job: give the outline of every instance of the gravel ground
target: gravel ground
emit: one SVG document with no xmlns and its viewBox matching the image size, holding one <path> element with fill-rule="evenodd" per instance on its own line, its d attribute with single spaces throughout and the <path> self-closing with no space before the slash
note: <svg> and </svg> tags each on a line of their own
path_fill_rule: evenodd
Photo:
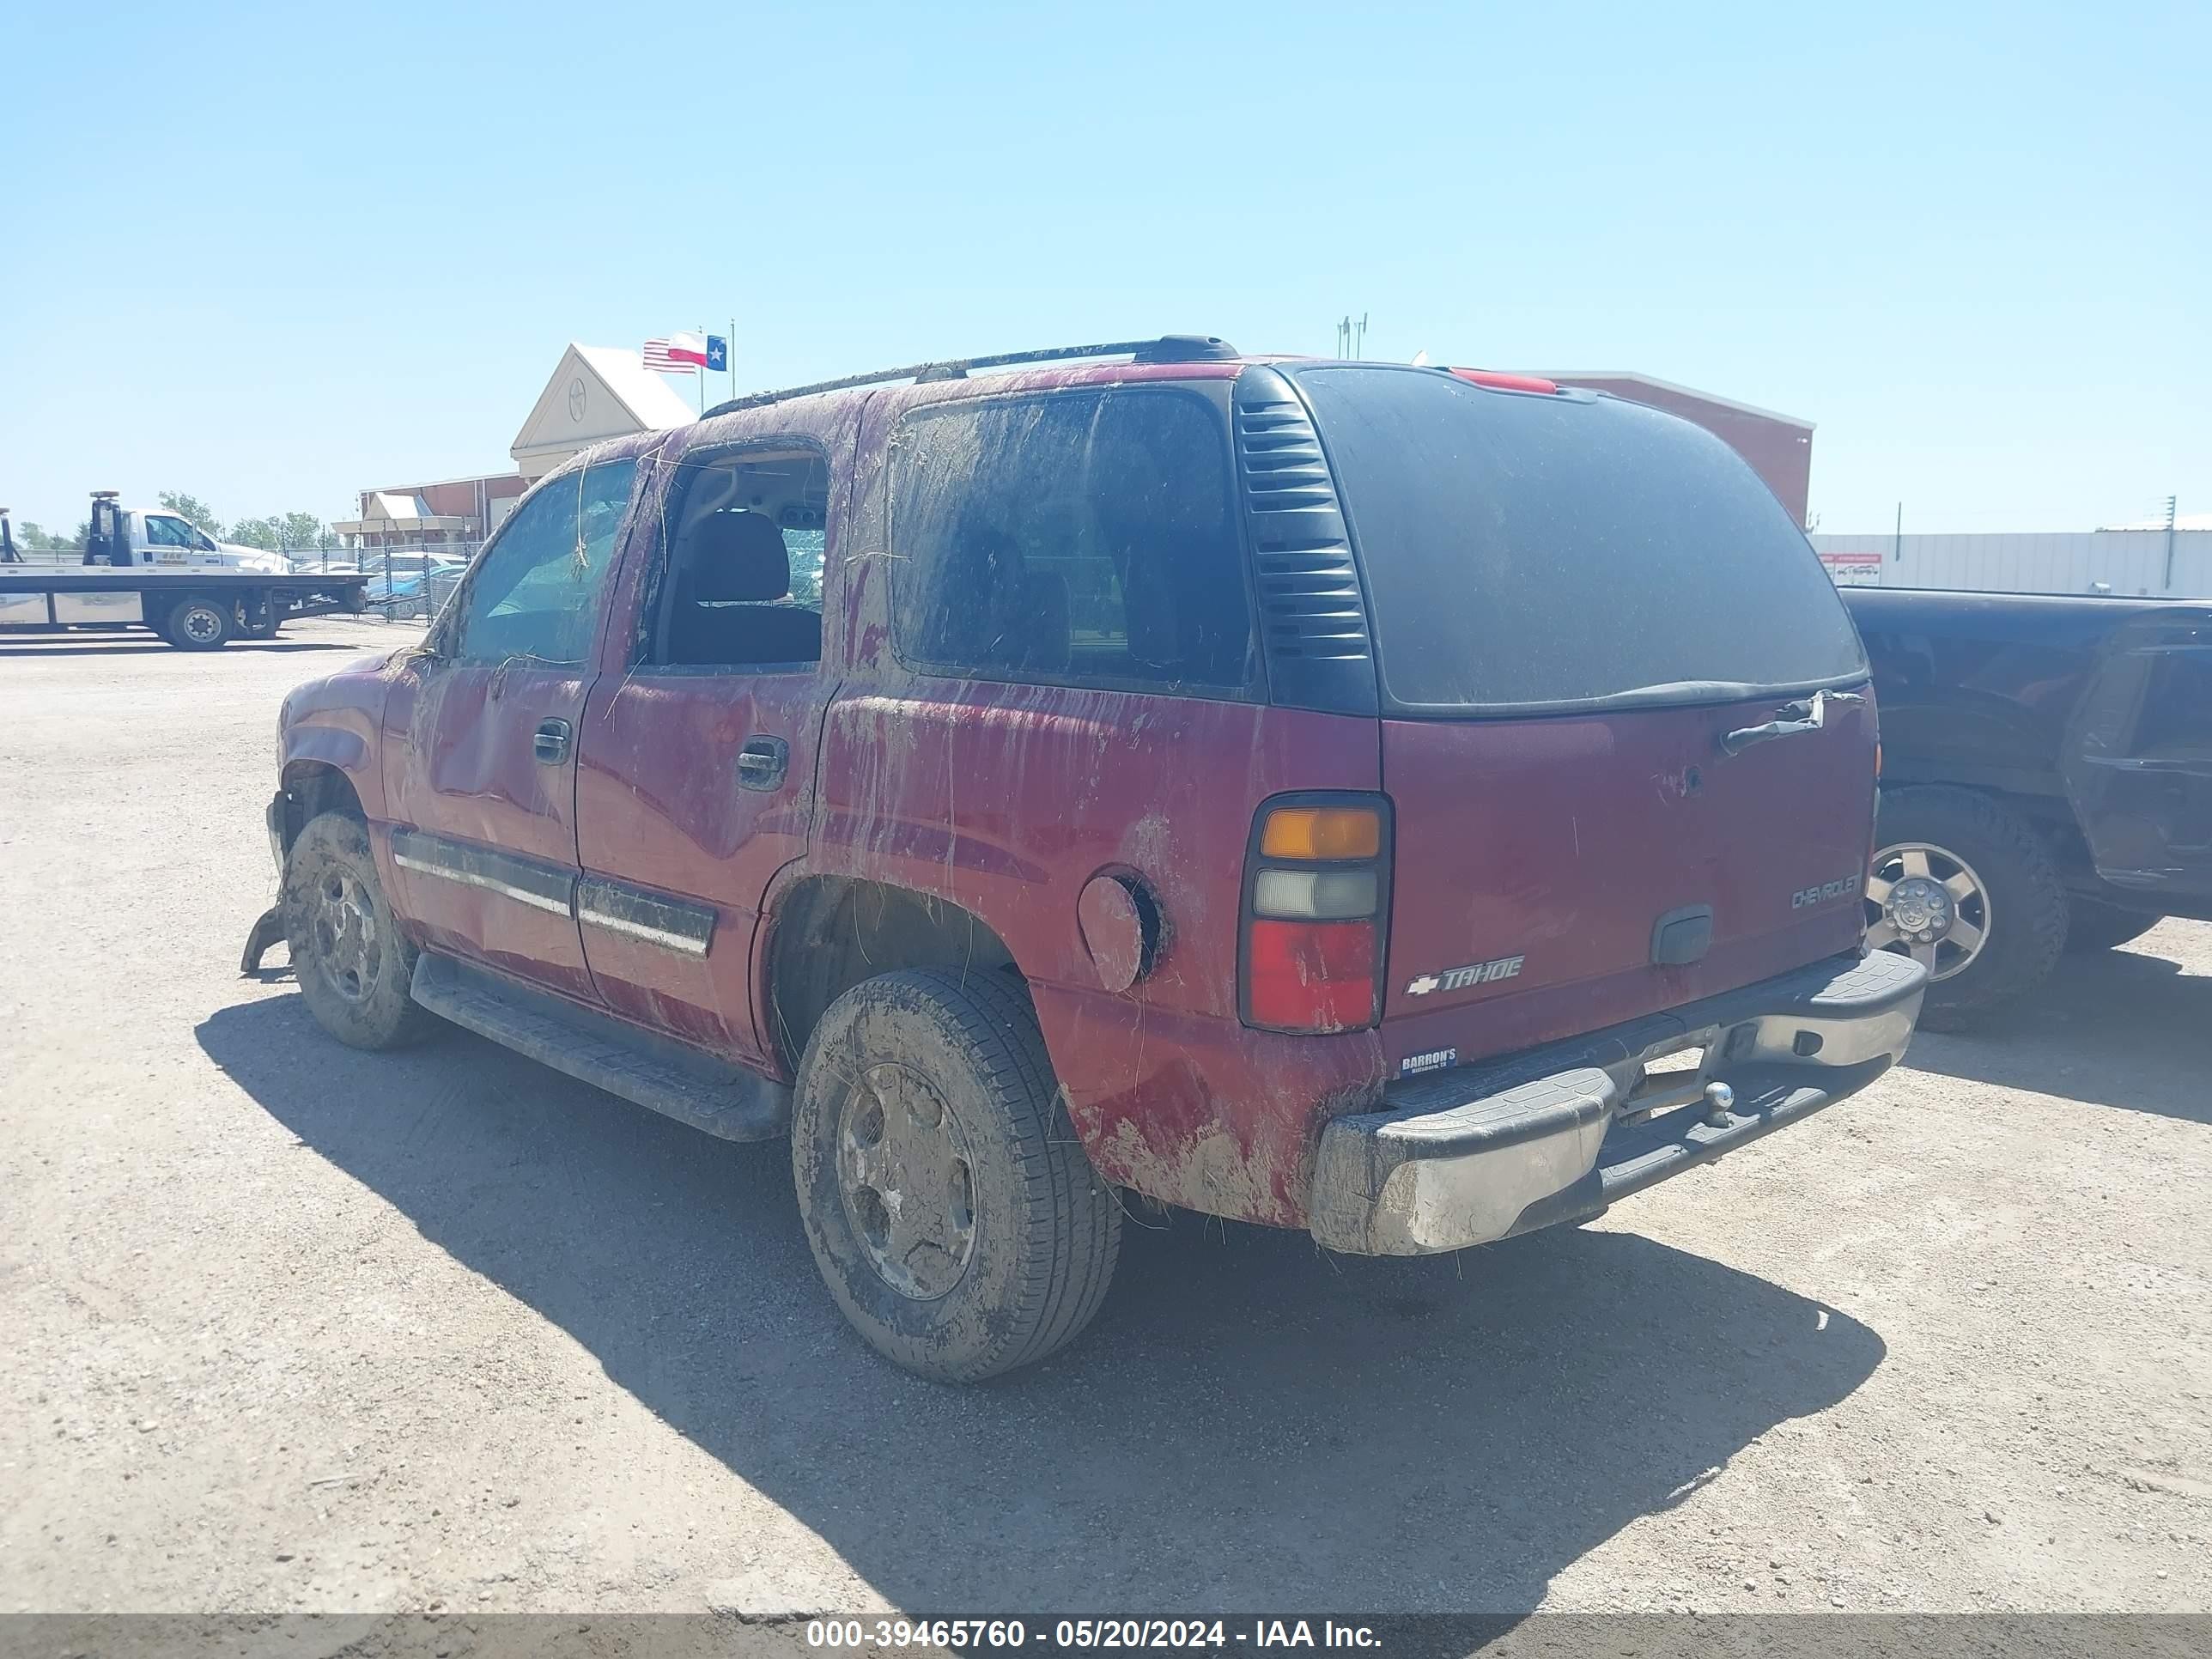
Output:
<svg viewBox="0 0 2212 1659">
<path fill-rule="evenodd" d="M 1921 1036 L 1905 1068 L 1813 1123 L 1625 1205 L 1595 1225 L 1437 1261 L 1337 1263 L 1299 1237 L 1194 1222 L 1131 1237 L 1117 1285 L 1090 1335 L 1044 1368 L 979 1390 L 926 1386 L 880 1364 L 842 1327 L 797 1228 L 784 1148 L 714 1142 L 462 1035 L 400 1057 L 354 1054 L 321 1035 L 284 977 L 239 978 L 238 950 L 274 885 L 261 821 L 282 691 L 397 635 L 374 624 L 320 622 L 209 657 L 84 638 L 0 643 L 0 1610 L 775 1609 L 1402 1610 L 2202 1610 L 2212 1607 L 2212 1252 L 2203 1212 L 2212 1163 L 2212 927 L 2169 922 L 2124 951 L 2068 962 L 2057 984 L 2002 1027 L 1973 1037 Z"/>
</svg>

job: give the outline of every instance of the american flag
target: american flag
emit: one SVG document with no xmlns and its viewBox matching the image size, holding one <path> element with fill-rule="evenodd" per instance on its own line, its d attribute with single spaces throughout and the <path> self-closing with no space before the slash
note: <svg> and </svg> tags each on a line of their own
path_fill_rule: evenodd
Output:
<svg viewBox="0 0 2212 1659">
<path fill-rule="evenodd" d="M 703 345 L 693 335 L 679 335 L 671 337 L 649 339 L 644 342 L 642 350 L 643 365 L 647 369 L 665 374 L 693 374 L 697 373 L 704 360 Z"/>
</svg>

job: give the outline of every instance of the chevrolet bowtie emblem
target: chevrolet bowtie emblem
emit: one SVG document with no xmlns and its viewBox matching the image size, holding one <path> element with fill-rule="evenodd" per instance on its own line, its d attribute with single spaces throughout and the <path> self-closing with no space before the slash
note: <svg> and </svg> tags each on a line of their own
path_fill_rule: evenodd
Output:
<svg viewBox="0 0 2212 1659">
<path fill-rule="evenodd" d="M 1525 958 L 1517 955 L 1447 969 L 1437 974 L 1425 974 L 1410 980 L 1406 988 L 1407 995 L 1423 996 L 1440 989 L 1458 990 L 1518 976 Z"/>
</svg>

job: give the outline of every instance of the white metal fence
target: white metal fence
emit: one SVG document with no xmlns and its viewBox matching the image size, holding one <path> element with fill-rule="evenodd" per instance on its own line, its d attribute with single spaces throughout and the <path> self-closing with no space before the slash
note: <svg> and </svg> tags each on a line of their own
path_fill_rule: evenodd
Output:
<svg viewBox="0 0 2212 1659">
<path fill-rule="evenodd" d="M 1812 534 L 1811 543 L 1838 583 L 2011 592 L 2212 599 L 2212 530 L 2159 530 L 2063 532 L 1885 534 Z"/>
</svg>

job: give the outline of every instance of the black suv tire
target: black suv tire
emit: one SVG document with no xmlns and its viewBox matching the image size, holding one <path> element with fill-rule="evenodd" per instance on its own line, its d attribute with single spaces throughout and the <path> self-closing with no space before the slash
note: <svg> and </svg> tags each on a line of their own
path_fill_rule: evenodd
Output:
<svg viewBox="0 0 2212 1659">
<path fill-rule="evenodd" d="M 2037 987 L 2051 974 L 2066 942 L 2068 901 L 2049 849 L 2033 825 L 2000 802 L 1975 790 L 1924 785 L 1883 792 L 1878 811 L 1876 868 L 1889 848 L 1913 843 L 1937 848 L 1974 872 L 1986 894 L 1987 925 L 1980 953 L 1963 967 L 1930 984 L 1918 1023 L 1924 1029 L 1939 1031 L 1960 1030 Z"/>
<path fill-rule="evenodd" d="M 349 1046 L 372 1050 L 406 1046 L 435 1031 L 437 1018 L 412 1000 L 409 992 L 418 951 L 404 936 L 380 885 L 363 823 L 343 814 L 326 812 L 310 819 L 294 842 L 286 859 L 281 903 L 288 947 L 300 990 L 319 1024 Z"/>
<path fill-rule="evenodd" d="M 810 1039 L 799 1071 L 791 1143 L 795 1188 L 810 1246 L 831 1295 L 860 1335 L 892 1362 L 929 1379 L 969 1383 L 1040 1360 L 1073 1339 L 1097 1312 L 1119 1255 L 1118 1196 L 1092 1169 L 1068 1121 L 1026 988 L 999 973 L 929 969 L 889 973 L 854 986 L 828 1008 Z"/>
</svg>

